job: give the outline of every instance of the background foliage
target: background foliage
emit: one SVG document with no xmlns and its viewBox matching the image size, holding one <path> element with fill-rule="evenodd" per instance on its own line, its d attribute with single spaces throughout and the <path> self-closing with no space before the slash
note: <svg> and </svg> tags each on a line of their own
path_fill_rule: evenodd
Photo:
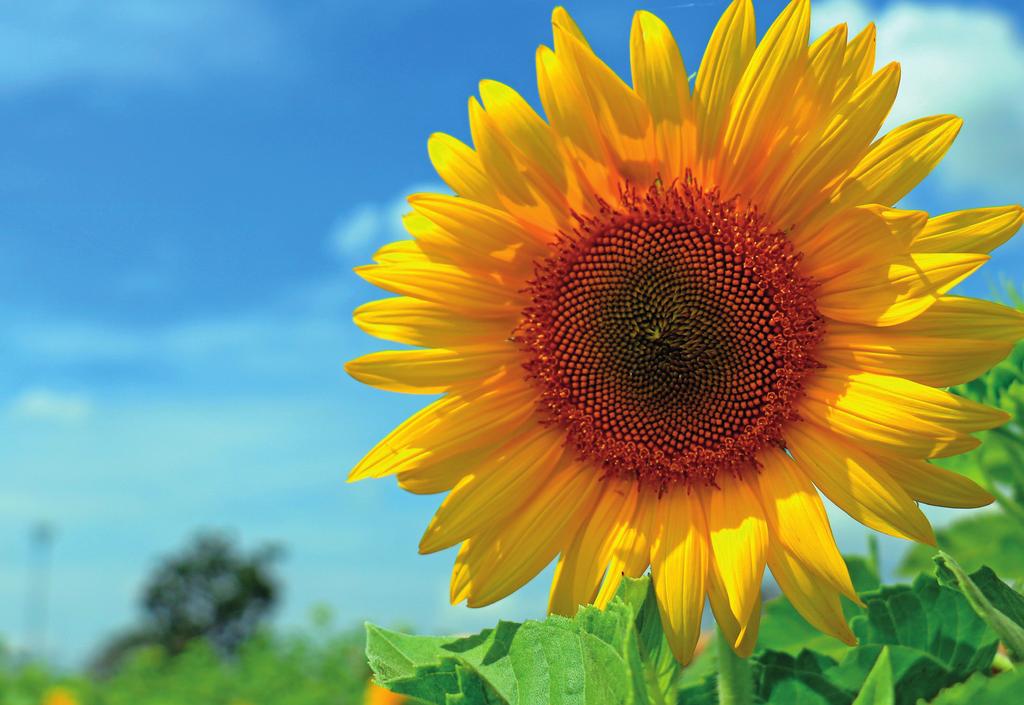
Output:
<svg viewBox="0 0 1024 705">
<path fill-rule="evenodd" d="M 326 614 L 320 614 L 304 633 L 291 635 L 262 631 L 252 636 L 240 646 L 235 656 L 226 656 L 204 639 L 193 640 L 179 655 L 173 655 L 160 646 L 146 646 L 133 652 L 109 678 L 61 674 L 37 665 L 17 666 L 10 656 L 0 656 L 0 702 L 4 705 L 44 705 L 46 695 L 56 686 L 61 686 L 75 697 L 75 705 L 361 705 L 368 676 L 362 631 L 339 631 L 333 628 Z"/>
</svg>

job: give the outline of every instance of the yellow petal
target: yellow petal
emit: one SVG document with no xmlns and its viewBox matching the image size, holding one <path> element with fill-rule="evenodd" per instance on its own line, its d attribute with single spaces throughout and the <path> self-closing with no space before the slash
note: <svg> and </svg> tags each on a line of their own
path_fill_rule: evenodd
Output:
<svg viewBox="0 0 1024 705">
<path fill-rule="evenodd" d="M 469 471 L 448 495 L 438 509 L 424 533 L 419 545 L 419 553 L 432 553 L 450 547 L 503 522 L 508 515 L 520 509 L 547 480 L 563 453 L 564 436 L 556 429 L 536 426 L 520 437 L 511 439 Z"/>
<path fill-rule="evenodd" d="M 871 204 L 860 207 L 876 214 L 884 220 L 889 228 L 894 238 L 901 242 L 911 243 L 925 227 L 928 220 L 928 215 L 926 211 L 899 209 L 883 206 L 876 204 Z M 953 252 L 958 250 L 942 250 L 942 252 Z"/>
<path fill-rule="evenodd" d="M 702 492 L 706 509 L 706 515 L 711 547 L 723 587 L 727 594 L 730 610 L 737 621 L 742 624 L 746 623 L 759 595 L 765 563 L 765 554 L 768 537 L 767 523 L 760 503 L 747 481 L 723 473 L 717 480 L 719 487 L 706 487 Z"/>
<path fill-rule="evenodd" d="M 855 272 L 866 270 L 874 264 L 873 272 L 883 267 L 888 273 L 888 266 L 895 258 L 909 254 L 910 237 L 896 237 L 885 219 L 875 211 L 867 207 L 844 209 L 830 220 L 827 226 L 814 239 L 793 238 L 802 255 L 799 267 L 806 275 L 823 282 L 828 282 L 842 275 L 852 278 Z M 824 287 L 826 293 L 831 290 L 827 283 Z"/>
<path fill-rule="evenodd" d="M 934 535 L 927 519 L 913 500 L 903 489 L 873 458 L 836 435 L 804 423 L 793 425 L 787 432 L 787 444 L 801 469 L 830 500 L 854 519 L 875 530 L 892 535 L 934 545 Z"/>
<path fill-rule="evenodd" d="M 794 157 L 788 173 L 774 192 L 769 193 L 768 198 L 779 224 L 798 223 L 796 233 L 799 238 L 802 233 L 814 234 L 814 229 L 803 222 L 807 214 L 824 200 L 826 185 L 848 169 L 862 157 L 881 126 L 894 101 L 900 80 L 900 65 L 893 63 L 880 70 L 848 97 L 836 104 L 831 114 L 824 122 L 819 132 L 805 140 Z"/>
<path fill-rule="evenodd" d="M 654 122 L 660 175 L 666 183 L 684 176 L 686 168 L 692 164 L 694 156 L 695 127 L 687 74 L 678 47 L 667 26 L 659 18 L 645 11 L 637 11 L 634 16 L 631 34 L 631 65 L 634 90 L 645 102 Z"/>
<path fill-rule="evenodd" d="M 486 112 L 475 98 L 469 100 L 469 118 L 471 134 L 485 171 L 492 182 L 504 209 L 534 229 L 539 238 L 548 237 L 569 225 L 569 215 L 564 199 L 552 200 L 551 192 L 543 190 L 520 165 L 518 152 L 502 134 L 494 118 Z"/>
<path fill-rule="evenodd" d="M 584 46 L 589 48 L 589 44 L 579 27 L 572 18 L 566 9 L 562 6 L 556 6 L 552 13 L 552 24 L 561 28 Z"/>
<path fill-rule="evenodd" d="M 701 617 L 705 600 L 709 556 L 708 535 L 703 509 L 697 499 L 697 493 L 691 493 L 679 483 L 675 483 L 660 498 L 654 527 L 651 554 L 652 577 L 665 634 L 676 658 L 683 665 L 690 663 L 700 634 Z"/>
<path fill-rule="evenodd" d="M 381 265 L 400 264 L 410 264 L 429 265 L 433 263 L 414 240 L 397 240 L 381 246 L 372 256 L 373 261 Z"/>
<path fill-rule="evenodd" d="M 639 489 L 636 504 L 632 515 L 622 530 L 618 532 L 610 549 L 611 560 L 600 588 L 594 604 L 603 609 L 613 598 L 624 576 L 637 578 L 645 573 L 650 564 L 650 550 L 653 539 L 652 532 L 660 498 L 656 490 Z"/>
<path fill-rule="evenodd" d="M 518 92 L 506 85 L 492 80 L 485 80 L 480 82 L 480 93 L 485 108 L 504 137 L 524 154 L 530 167 L 541 172 L 551 186 L 559 193 L 564 193 L 568 185 L 566 166 L 563 162 L 555 137 L 549 127 Z"/>
<path fill-rule="evenodd" d="M 560 25 L 556 16 L 553 21 L 555 54 L 573 65 L 580 87 L 595 120 L 599 139 L 604 143 L 606 153 L 612 158 L 615 169 L 623 179 L 642 186 L 652 184 L 657 173 L 656 154 L 651 116 L 645 103 L 603 62 L 588 47 Z"/>
<path fill-rule="evenodd" d="M 599 468 L 575 461 L 567 461 L 549 475 L 547 482 L 538 487 L 535 495 L 502 524 L 480 535 L 463 559 L 470 568 L 470 578 L 465 594 L 469 607 L 478 607 L 493 603 L 520 588 L 549 563 L 569 542 L 585 516 L 591 511 L 602 487 Z"/>
<path fill-rule="evenodd" d="M 751 0 L 733 0 L 718 22 L 706 48 L 696 79 L 694 93 L 694 106 L 698 129 L 698 157 L 705 163 L 713 159 L 717 152 L 717 146 L 735 90 L 755 50 L 756 43 L 754 10 Z M 697 177 L 706 177 L 704 173 L 698 173 Z"/>
<path fill-rule="evenodd" d="M 768 554 L 768 567 L 783 593 L 798 612 L 813 626 L 820 631 L 833 636 L 851 646 L 855 645 L 857 641 L 844 616 L 838 593 L 781 547 L 775 544 L 770 544 Z"/>
<path fill-rule="evenodd" d="M 525 279 L 532 275 L 534 261 L 546 254 L 547 248 L 518 221 L 503 211 L 462 198 L 433 194 L 415 194 L 408 201 L 415 211 L 437 226 L 418 235 L 417 240 L 428 254 L 432 254 L 430 247 L 435 247 L 444 258 L 472 268 L 496 269 L 519 274 Z"/>
<path fill-rule="evenodd" d="M 962 252 L 987 253 L 1004 243 L 1017 232 L 1024 220 L 1024 208 L 1018 205 L 1000 207 L 982 208 L 949 213 L 929 219 L 923 230 L 914 240 L 913 247 L 915 252 Z"/>
<path fill-rule="evenodd" d="M 717 624 L 735 652 L 743 658 L 750 656 L 756 643 L 761 613 L 761 596 L 759 591 L 748 619 L 742 622 L 738 621 L 733 614 L 729 604 L 728 593 L 724 586 L 713 554 L 709 566 L 707 583 L 709 600 Z"/>
<path fill-rule="evenodd" d="M 943 295 L 989 260 L 989 256 L 969 253 L 927 254 L 898 255 L 889 263 L 870 262 L 866 265 L 835 276 L 823 282 L 818 290 L 818 309 L 822 314 L 840 321 L 878 326 L 890 326 L 905 322 L 923 313 Z"/>
<path fill-rule="evenodd" d="M 584 519 L 571 545 L 564 550 L 556 568 L 550 594 L 548 612 L 570 616 L 576 613 L 579 605 L 592 603 L 610 560 L 612 551 L 620 539 L 620 534 L 628 530 L 636 508 L 638 493 L 638 483 L 609 478 L 602 481 L 605 485 L 592 513 Z"/>
<path fill-rule="evenodd" d="M 975 447 L 978 441 L 967 434 L 1000 426 L 1010 417 L 1003 411 L 985 406 L 945 391 L 900 378 L 831 367 L 818 372 L 807 384 L 802 417 L 885 453 L 910 458 L 939 457 L 960 453 Z"/>
<path fill-rule="evenodd" d="M 937 165 L 953 142 L 963 123 L 962 119 L 951 115 L 939 115 L 909 122 L 891 131 L 875 143 L 866 155 L 843 181 L 832 200 L 835 204 L 850 205 L 876 203 L 889 206 L 894 204 L 915 187 Z"/>
<path fill-rule="evenodd" d="M 874 69 L 876 41 L 876 28 L 873 23 L 869 23 L 850 43 L 846 50 L 842 69 L 837 82 L 835 99 L 837 103 L 844 100 L 855 91 L 860 84 L 871 75 Z"/>
<path fill-rule="evenodd" d="M 493 318 L 472 318 L 451 310 L 446 306 L 409 297 L 391 297 L 362 304 L 353 312 L 353 320 L 360 329 L 373 336 L 394 342 L 418 346 L 445 348 L 460 347 L 477 343 L 482 340 L 507 340 L 516 326 L 516 318 L 512 316 Z"/>
<path fill-rule="evenodd" d="M 948 387 L 975 379 L 1008 355 L 1016 342 L 1024 337 L 1024 314 L 1013 309 L 986 301 L 944 295 L 921 315 L 903 323 L 882 329 L 870 326 L 830 322 L 827 334 L 816 351 L 816 357 L 826 365 L 851 368 L 884 375 L 903 377 L 929 386 Z"/>
<path fill-rule="evenodd" d="M 507 343 L 483 344 L 454 349 L 391 350 L 371 353 L 348 362 L 345 366 L 346 372 L 360 382 L 389 391 L 418 394 L 434 394 L 446 391 L 457 385 L 469 383 L 478 383 L 497 374 L 521 364 L 521 357 L 514 345 Z"/>
<path fill-rule="evenodd" d="M 817 84 L 823 88 L 827 88 L 829 92 L 828 97 L 831 103 L 838 79 L 843 67 L 847 38 L 848 26 L 844 23 L 833 27 L 812 43 L 808 51 L 809 65 L 810 71 L 814 74 Z"/>
<path fill-rule="evenodd" d="M 475 547 L 483 538 L 474 538 L 463 543 L 458 552 L 453 570 L 450 586 L 450 601 L 453 606 L 466 599 L 473 575 L 478 573 L 478 567 L 483 557 L 482 552 L 474 551 Z"/>
<path fill-rule="evenodd" d="M 718 171 L 724 193 L 729 195 L 742 188 L 743 179 L 760 166 L 766 157 L 778 153 L 770 148 L 789 125 L 792 118 L 789 99 L 784 103 L 779 102 L 781 95 L 791 95 L 806 68 L 810 18 L 810 0 L 792 0 L 770 27 L 756 48 L 736 87 L 723 132 Z"/>
<path fill-rule="evenodd" d="M 846 595 L 852 600 L 858 600 L 845 562 L 838 551 L 824 507 L 814 486 L 785 452 L 775 448 L 765 448 L 758 457 L 763 466 L 757 476 L 758 487 L 773 541 L 778 542 L 816 572 L 835 589 Z"/>
<path fill-rule="evenodd" d="M 484 385 L 479 389 L 450 395 L 434 402 L 416 413 L 385 436 L 354 468 L 348 478 L 350 482 L 372 477 L 376 478 L 438 464 L 463 453 L 487 445 L 494 445 L 535 415 L 535 392 L 530 386 L 517 381 L 513 384 Z"/>
<path fill-rule="evenodd" d="M 818 142 L 818 137 L 826 118 L 831 114 L 836 79 L 841 69 L 846 42 L 846 26 L 835 27 L 817 40 L 807 51 L 806 67 L 797 71 L 795 83 L 785 101 L 776 103 L 777 120 L 781 127 L 775 142 L 767 151 L 762 173 L 752 178 L 751 183 L 756 184 L 751 191 L 751 199 L 777 217 L 777 212 L 769 207 L 779 186 L 792 171 L 794 159 L 803 145 Z M 791 222 L 786 219 L 777 222 Z"/>
<path fill-rule="evenodd" d="M 589 185 L 581 180 L 574 166 L 568 163 L 555 132 L 514 89 L 495 81 L 485 80 L 480 82 L 480 92 L 485 108 L 528 184 L 559 218 L 563 227 L 572 224 L 566 219 L 571 210 L 587 212 L 598 206 Z M 548 240 L 555 234 L 546 232 Z"/>
<path fill-rule="evenodd" d="M 536 54 L 537 80 L 541 103 L 552 127 L 561 136 L 563 146 L 577 166 L 582 176 L 594 194 L 609 202 L 614 202 L 618 195 L 619 177 L 605 146 L 599 136 L 599 129 L 575 66 L 547 47 L 540 46 Z"/>
<path fill-rule="evenodd" d="M 361 266 L 354 269 L 357 274 L 372 284 L 391 292 L 411 296 L 447 306 L 469 315 L 492 316 L 501 316 L 521 310 L 526 301 L 513 283 L 504 281 L 496 274 L 476 272 L 447 264 L 415 262 L 409 263 L 402 262 L 394 264 Z"/>
<path fill-rule="evenodd" d="M 479 156 L 472 148 L 453 137 L 443 133 L 433 133 L 428 140 L 428 152 L 430 160 L 438 174 L 456 194 L 495 207 L 500 206 L 500 201 L 480 161 Z"/>
<path fill-rule="evenodd" d="M 972 480 L 964 476 L 924 461 L 901 458 L 888 457 L 876 459 L 914 500 L 928 505 L 962 508 L 975 508 L 985 506 L 993 502 L 994 497 Z"/>
<path fill-rule="evenodd" d="M 400 488 L 411 493 L 425 495 L 447 492 L 454 488 L 466 475 L 474 470 L 494 449 L 491 444 L 476 448 L 464 449 L 456 454 L 437 462 L 428 462 L 416 465 L 407 470 L 396 473 L 396 480 Z"/>
</svg>

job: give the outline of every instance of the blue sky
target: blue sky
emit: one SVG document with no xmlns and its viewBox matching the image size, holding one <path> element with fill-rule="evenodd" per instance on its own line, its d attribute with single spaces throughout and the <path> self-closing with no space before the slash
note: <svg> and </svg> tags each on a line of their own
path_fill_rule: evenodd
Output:
<svg viewBox="0 0 1024 705">
<path fill-rule="evenodd" d="M 140 582 L 159 555 L 177 549 L 197 527 L 230 527 L 248 547 L 272 539 L 288 546 L 282 625 L 301 623 L 312 604 L 330 603 L 343 625 L 367 619 L 428 629 L 466 630 L 506 617 L 538 616 L 546 603 L 542 582 L 483 612 L 446 606 L 451 555 L 417 557 L 417 540 L 439 498 L 404 495 L 390 481 L 344 485 L 344 473 L 376 439 L 425 400 L 365 389 L 343 375 L 342 361 L 377 346 L 351 325 L 350 309 L 374 294 L 349 271 L 397 233 L 403 194 L 437 184 L 426 156 L 425 139 L 434 130 L 467 137 L 466 100 L 482 77 L 502 80 L 534 98 L 533 51 L 549 39 L 548 2 L 263 2 L 249 1 L 39 0 L 0 6 L 0 415 L 0 633 L 15 644 L 22 637 L 28 530 L 41 519 L 57 526 L 49 652 L 62 663 L 76 663 L 107 633 L 132 621 Z M 969 121 L 951 155 L 907 205 L 936 211 L 1020 201 L 1024 188 L 1024 142 L 1018 134 L 1024 119 L 1024 17 L 1014 1 L 947 4 L 836 0 L 815 4 L 816 29 L 841 20 L 880 22 L 880 58 L 904 60 L 904 86 L 893 121 L 938 112 L 958 112 Z M 655 11 L 675 30 L 689 70 L 695 70 L 707 37 L 726 0 L 580 3 L 568 5 L 596 48 L 619 72 L 627 73 L 629 19 L 638 7 Z M 968 288 L 982 296 L 999 273 L 1020 272 L 1024 245 L 1010 243 Z M 859 550 L 864 534 L 837 517 L 843 546 Z M 761 29 L 783 3 L 759 2 Z M 900 546 L 885 543 L 893 562 Z"/>
</svg>

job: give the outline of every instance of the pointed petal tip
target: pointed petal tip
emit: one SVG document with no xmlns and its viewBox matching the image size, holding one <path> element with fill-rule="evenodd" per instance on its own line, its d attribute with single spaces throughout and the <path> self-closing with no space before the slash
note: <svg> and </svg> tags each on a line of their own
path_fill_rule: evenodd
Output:
<svg viewBox="0 0 1024 705">
<path fill-rule="evenodd" d="M 973 501 L 979 502 L 971 508 L 979 508 L 987 506 L 995 502 L 995 497 L 986 491 L 978 493 L 977 497 Z"/>
<path fill-rule="evenodd" d="M 883 74 L 895 73 L 897 77 L 901 77 L 902 69 L 901 63 L 898 61 L 891 61 L 883 67 L 878 71 L 879 74 Z"/>
<path fill-rule="evenodd" d="M 453 572 L 450 586 L 449 601 L 452 606 L 458 605 L 465 600 L 468 600 L 471 585 L 468 575 L 465 574 L 465 567 L 457 565 Z M 467 601 L 467 606 L 471 606 Z"/>
<path fill-rule="evenodd" d="M 553 9 L 551 21 L 553 29 L 556 30 L 556 35 L 559 30 L 571 36 L 585 46 L 589 46 L 578 25 L 569 13 L 564 6 L 557 6 Z"/>
<path fill-rule="evenodd" d="M 437 534 L 433 530 L 434 522 L 431 521 L 421 538 L 417 547 L 417 552 L 421 555 L 428 555 L 442 549 L 444 547 L 436 546 L 436 540 Z"/>
<path fill-rule="evenodd" d="M 693 660 L 695 653 L 695 646 L 687 651 L 681 652 L 672 647 L 672 650 L 676 660 L 681 666 L 685 667 L 690 665 Z"/>
<path fill-rule="evenodd" d="M 933 547 L 938 549 L 937 540 L 932 527 L 930 523 L 927 523 L 926 530 L 922 527 L 923 534 L 919 537 L 913 537 L 919 542 Z"/>
<path fill-rule="evenodd" d="M 749 639 L 745 640 L 742 632 L 736 637 L 736 643 L 732 645 L 733 650 L 740 658 L 749 658 L 752 654 L 756 645 L 756 639 Z"/>
<path fill-rule="evenodd" d="M 656 15 L 646 10 L 638 10 L 634 13 L 632 22 L 634 29 L 647 30 L 656 30 L 664 26 L 664 22 Z"/>
</svg>

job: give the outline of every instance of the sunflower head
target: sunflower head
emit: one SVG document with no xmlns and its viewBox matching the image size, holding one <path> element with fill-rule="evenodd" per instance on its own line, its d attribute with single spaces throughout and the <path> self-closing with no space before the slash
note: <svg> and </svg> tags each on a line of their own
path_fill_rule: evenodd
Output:
<svg viewBox="0 0 1024 705">
<path fill-rule="evenodd" d="M 740 472 L 756 466 L 756 452 L 767 444 L 780 442 L 782 425 L 793 419 L 803 380 L 817 365 L 812 354 L 825 329 L 813 302 L 813 281 L 797 272 L 798 259 L 789 240 L 754 210 L 703 191 L 690 176 L 667 187 L 656 185 L 643 193 L 624 191 L 616 208 L 605 204 L 593 217 L 581 218 L 573 234 L 562 237 L 527 286 L 531 300 L 516 338 L 530 360 L 523 365 L 537 385 L 543 411 L 562 428 L 579 453 L 616 474 L 660 487 L 677 481 L 713 483 L 720 472 Z"/>
<path fill-rule="evenodd" d="M 354 321 L 372 335 L 418 348 L 374 353 L 348 363 L 353 377 L 387 390 L 442 395 L 393 431 L 357 465 L 350 479 L 394 475 L 409 492 L 448 493 L 419 544 L 424 553 L 461 544 L 452 581 L 452 602 L 485 605 L 517 590 L 557 556 L 550 610 L 572 614 L 579 604 L 608 602 L 622 579 L 651 571 L 666 634 L 679 661 L 691 659 L 706 600 L 735 650 L 746 655 L 755 645 L 765 567 L 801 614 L 817 628 L 852 643 L 839 598 L 858 599 L 833 538 L 819 492 L 864 525 L 898 537 L 935 542 L 919 503 L 968 508 L 992 499 L 969 479 L 929 463 L 977 446 L 973 433 L 1002 424 L 1007 415 L 946 391 L 999 361 L 1024 334 L 1024 316 L 1006 307 L 948 294 L 1019 228 L 1024 217 L 1018 205 L 937 215 L 894 207 L 941 159 L 961 126 L 955 116 L 923 117 L 876 138 L 897 93 L 899 65 L 874 68 L 874 27 L 849 39 L 843 25 L 810 42 L 808 1 L 793 0 L 757 42 L 751 2 L 735 0 L 717 23 L 692 86 L 667 25 L 649 13 L 637 13 L 632 26 L 630 84 L 602 63 L 564 9 L 553 12 L 554 45 L 537 51 L 537 77 L 543 118 L 512 88 L 486 80 L 468 107 L 473 147 L 440 133 L 429 139 L 430 158 L 455 195 L 416 194 L 404 223 L 413 238 L 384 246 L 358 274 L 396 295 L 358 308 Z"/>
</svg>

